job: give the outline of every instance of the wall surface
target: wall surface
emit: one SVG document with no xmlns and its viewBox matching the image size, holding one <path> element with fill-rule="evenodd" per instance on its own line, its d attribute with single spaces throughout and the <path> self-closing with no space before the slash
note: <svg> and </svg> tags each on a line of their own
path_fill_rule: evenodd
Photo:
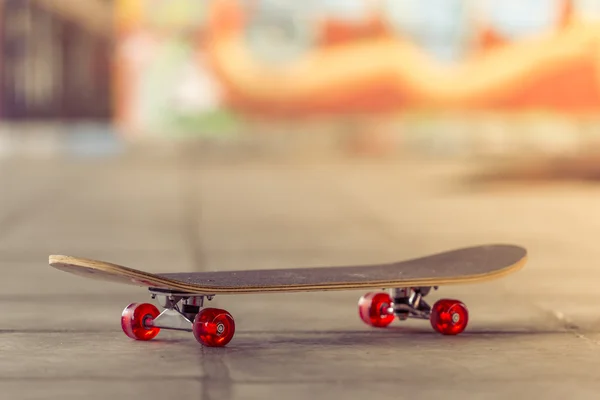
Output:
<svg viewBox="0 0 600 400">
<path fill-rule="evenodd" d="M 297 130 L 301 132 L 325 130 L 353 131 L 360 138 L 380 138 L 391 131 L 399 134 L 404 142 L 430 140 L 419 132 L 436 130 L 435 138 L 458 136 L 453 142 L 489 131 L 484 140 L 504 143 L 526 133 L 534 141 L 539 132 L 559 148 L 569 141 L 597 137 L 596 119 L 600 110 L 599 60 L 596 54 L 600 49 L 600 1 L 552 0 L 522 1 L 410 0 L 292 2 L 219 0 L 200 2 L 189 0 L 163 1 L 121 0 L 116 3 L 116 123 L 128 137 L 155 136 L 225 136 L 239 132 Z"/>
</svg>

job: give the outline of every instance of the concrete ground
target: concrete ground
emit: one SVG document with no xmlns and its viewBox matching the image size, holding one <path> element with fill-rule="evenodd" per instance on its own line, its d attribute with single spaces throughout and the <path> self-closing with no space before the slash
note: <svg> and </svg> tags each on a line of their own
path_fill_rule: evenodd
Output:
<svg viewBox="0 0 600 400">
<path fill-rule="evenodd" d="M 474 188 L 456 182 L 472 166 L 426 161 L 355 161 L 265 162 L 233 160 L 192 161 L 124 157 L 112 160 L 5 160 L 0 163 L 0 392 L 1 399 L 250 399 L 503 399 L 508 398 L 597 399 L 600 388 L 600 317 L 598 285 L 600 281 L 600 187 L 577 185 Z M 530 248 L 530 261 L 522 271 L 503 279 L 476 285 L 444 287 L 430 295 L 431 301 L 443 297 L 461 298 L 470 308 L 471 322 L 465 334 L 446 338 L 433 332 L 427 321 L 397 322 L 391 329 L 377 330 L 364 325 L 358 318 L 356 303 L 363 291 L 229 296 L 216 297 L 213 305 L 228 309 L 236 319 L 236 335 L 227 348 L 201 348 L 191 333 L 163 332 L 153 342 L 134 342 L 121 333 L 120 311 L 132 301 L 150 301 L 144 289 L 83 279 L 49 268 L 48 254 L 64 254 L 101 259 L 155 272 L 293 267 L 390 261 L 487 242 L 514 242 Z"/>
</svg>

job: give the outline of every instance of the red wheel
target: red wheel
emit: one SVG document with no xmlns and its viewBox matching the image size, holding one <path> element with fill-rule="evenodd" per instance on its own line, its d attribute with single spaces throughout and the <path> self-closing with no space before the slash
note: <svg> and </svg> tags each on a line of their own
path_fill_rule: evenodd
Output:
<svg viewBox="0 0 600 400">
<path fill-rule="evenodd" d="M 443 299 L 435 303 L 431 310 L 430 321 L 432 326 L 436 331 L 445 335 L 456 335 L 464 331 L 468 323 L 469 316 L 467 307 L 461 302 L 457 300 Z"/>
<path fill-rule="evenodd" d="M 227 311 L 214 308 L 205 308 L 198 313 L 195 318 L 193 324 L 193 333 L 197 341 L 202 344 L 209 347 L 222 347 L 228 344 L 234 336 L 235 328 L 234 318 Z"/>
<path fill-rule="evenodd" d="M 121 325 L 122 329 L 127 336 L 133 339 L 146 341 L 152 339 L 157 336 L 160 331 L 160 328 L 152 326 L 152 321 L 160 314 L 158 309 L 154 305 L 146 303 L 140 304 L 132 303 L 123 310 L 121 320 Z"/>
<path fill-rule="evenodd" d="M 359 299 L 358 305 L 360 318 L 368 325 L 376 327 L 387 327 L 394 319 L 394 314 L 387 311 L 392 305 L 392 298 L 387 293 L 379 292 L 372 292 L 366 294 Z"/>
</svg>

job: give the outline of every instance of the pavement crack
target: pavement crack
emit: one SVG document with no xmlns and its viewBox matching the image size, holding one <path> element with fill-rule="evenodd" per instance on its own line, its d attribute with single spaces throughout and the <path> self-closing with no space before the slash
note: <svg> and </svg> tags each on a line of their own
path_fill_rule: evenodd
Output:
<svg viewBox="0 0 600 400">
<path fill-rule="evenodd" d="M 562 312 L 558 310 L 551 310 L 550 312 L 553 317 L 558 320 L 565 329 L 576 337 L 598 346 L 600 346 L 600 341 L 592 339 L 581 332 L 582 330 L 580 326 L 570 319 L 567 315 Z"/>
</svg>

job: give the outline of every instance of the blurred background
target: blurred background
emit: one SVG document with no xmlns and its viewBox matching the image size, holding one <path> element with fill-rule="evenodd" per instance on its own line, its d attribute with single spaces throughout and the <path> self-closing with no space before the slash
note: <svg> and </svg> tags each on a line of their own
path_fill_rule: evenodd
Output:
<svg viewBox="0 0 600 400">
<path fill-rule="evenodd" d="M 448 157 L 483 156 L 488 160 L 500 157 L 590 157 L 600 138 L 598 63 L 600 2 L 593 0 L 548 0 L 495 2 L 486 0 L 336 0 L 299 2 L 278 0 L 2 0 L 1 7 L 0 119 L 3 133 L 0 148 L 3 155 L 24 152 L 40 154 L 74 148 L 95 153 L 150 144 L 157 149 L 196 144 L 247 150 L 268 149 L 280 154 L 326 150 L 352 155 L 389 156 L 422 154 Z"/>
<path fill-rule="evenodd" d="M 7 398 L 89 399 L 166 397 L 177 393 L 204 399 L 255 398 L 346 398 L 398 398 L 398 390 L 418 399 L 529 397 L 596 399 L 599 332 L 598 301 L 600 214 L 598 204 L 600 165 L 600 0 L 0 0 L 0 301 L 0 385 Z M 236 320 L 236 336 L 226 351 L 205 351 L 186 333 L 164 332 L 150 347 L 129 341 L 121 332 L 119 314 L 130 301 L 151 302 L 144 290 L 74 277 L 46 266 L 48 254 L 61 254 L 98 259 L 157 273 L 380 263 L 490 242 L 512 242 L 527 247 L 531 259 L 522 271 L 498 281 L 466 287 L 444 287 L 430 296 L 462 299 L 470 307 L 469 330 L 457 340 L 433 335 L 427 321 L 409 321 L 390 331 L 374 331 L 357 318 L 356 304 L 363 291 L 217 297 L 213 305 L 229 310 Z"/>
</svg>

